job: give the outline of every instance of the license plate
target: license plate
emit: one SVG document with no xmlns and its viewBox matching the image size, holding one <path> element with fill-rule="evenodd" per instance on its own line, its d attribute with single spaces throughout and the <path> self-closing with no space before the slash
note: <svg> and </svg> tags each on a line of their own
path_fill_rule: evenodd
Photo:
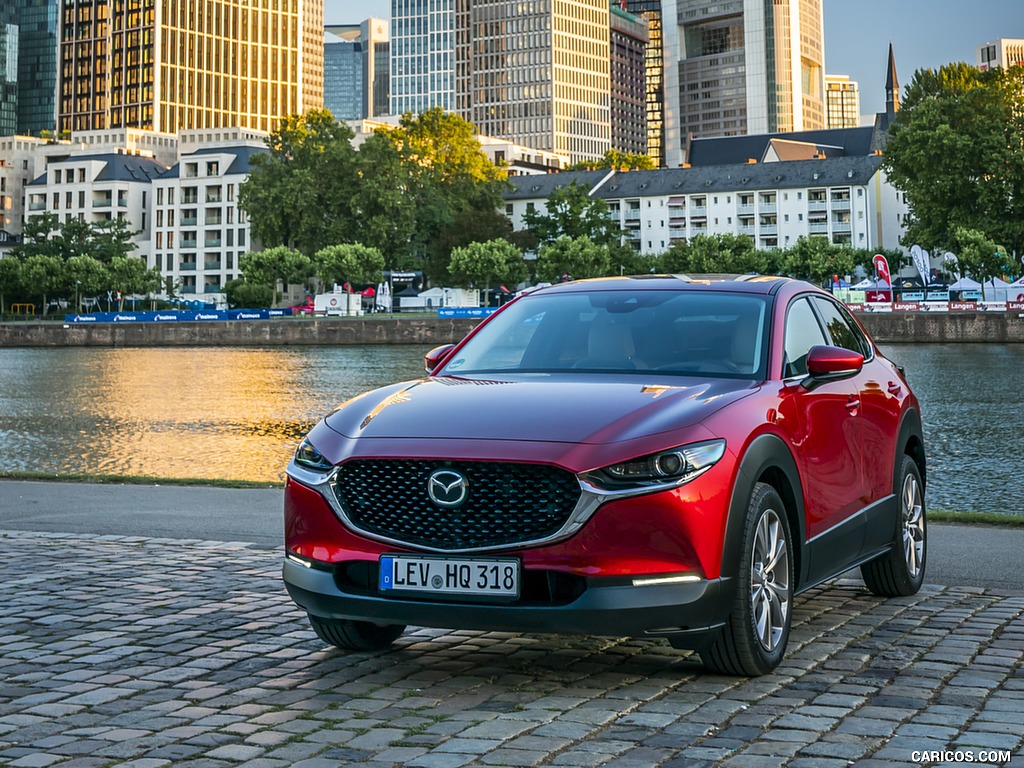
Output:
<svg viewBox="0 0 1024 768">
<path fill-rule="evenodd" d="M 451 595 L 471 597 L 492 597 L 514 599 L 518 597 L 520 589 L 520 574 L 519 561 L 514 559 L 484 558 L 465 559 L 459 558 L 385 555 L 380 558 L 379 589 L 384 592 L 407 592 L 420 594 Z"/>
</svg>

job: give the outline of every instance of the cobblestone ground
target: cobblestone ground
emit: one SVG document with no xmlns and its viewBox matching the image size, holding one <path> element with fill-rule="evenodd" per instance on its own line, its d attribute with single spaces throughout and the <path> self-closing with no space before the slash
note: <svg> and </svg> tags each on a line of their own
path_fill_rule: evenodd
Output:
<svg viewBox="0 0 1024 768">
<path fill-rule="evenodd" d="M 279 576 L 280 552 L 230 543 L 15 533 L 0 539 L 0 766 L 271 766 L 405 765 L 426 768 L 472 766 L 821 766 L 929 765 L 974 757 L 1024 767 L 1024 595 L 930 586 L 911 599 L 880 600 L 853 581 L 837 582 L 798 601 L 788 657 L 774 675 L 748 681 L 702 674 L 694 656 L 653 641 L 425 630 L 410 631 L 390 652 L 346 655 L 322 646 L 285 594 Z"/>
</svg>

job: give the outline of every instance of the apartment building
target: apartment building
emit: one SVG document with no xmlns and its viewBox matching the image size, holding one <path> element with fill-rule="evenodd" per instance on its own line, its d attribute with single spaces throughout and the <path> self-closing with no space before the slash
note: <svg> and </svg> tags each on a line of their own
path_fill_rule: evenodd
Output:
<svg viewBox="0 0 1024 768">
<path fill-rule="evenodd" d="M 26 218 L 53 212 L 62 223 L 76 218 L 90 223 L 117 218 L 127 220 L 137 233 L 133 238 L 137 248 L 136 255 L 143 256 L 148 252 L 151 221 L 150 210 L 153 180 L 167 169 L 143 152 L 120 148 L 106 151 L 79 150 L 65 157 L 50 158 L 44 173 L 26 186 L 27 203 Z"/>
<path fill-rule="evenodd" d="M 260 137 L 250 131 L 223 129 L 219 131 L 186 131 L 180 135 L 181 155 L 177 163 L 152 182 L 153 215 L 151 248 L 148 253 L 148 266 L 155 267 L 172 282 L 176 293 L 215 302 L 227 281 L 240 277 L 239 260 L 244 253 L 254 248 L 246 215 L 238 206 L 238 189 L 248 176 L 251 158 L 256 154 L 268 151 Z"/>
<path fill-rule="evenodd" d="M 866 249 L 899 248 L 907 209 L 901 195 L 886 181 L 879 155 L 776 162 L 759 162 L 650 171 L 565 173 L 552 176 L 512 178 L 513 189 L 506 197 L 506 210 L 516 230 L 524 227 L 523 216 L 528 209 L 542 210 L 551 191 L 577 181 L 587 187 L 592 197 L 606 200 L 614 220 L 624 232 L 623 238 L 645 256 L 663 253 L 676 241 L 685 241 L 702 234 L 750 235 L 759 249 L 792 247 L 800 236 L 826 236 L 831 242 Z"/>
<path fill-rule="evenodd" d="M 627 153 L 648 154 L 646 86 L 646 51 L 649 41 L 647 22 L 641 17 L 627 12 L 613 2 L 610 15 L 610 37 L 611 141 L 612 149 Z"/>
<path fill-rule="evenodd" d="M 14 135 L 0 138 L 0 256 L 3 250 L 19 243 L 21 238 L 26 207 L 26 189 L 32 181 L 42 174 L 51 158 L 68 156 L 75 145 L 65 141 L 61 142 L 28 136 Z"/>
<path fill-rule="evenodd" d="M 860 96 L 858 83 L 845 75 L 826 75 L 825 79 L 826 91 L 826 124 L 827 129 L 854 128 L 860 126 Z"/>
</svg>

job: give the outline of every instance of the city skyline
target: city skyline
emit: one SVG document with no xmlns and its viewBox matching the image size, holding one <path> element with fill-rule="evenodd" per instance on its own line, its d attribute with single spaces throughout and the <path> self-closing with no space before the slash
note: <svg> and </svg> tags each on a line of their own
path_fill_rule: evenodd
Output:
<svg viewBox="0 0 1024 768">
<path fill-rule="evenodd" d="M 864 0 L 853 4 L 845 0 L 824 0 L 825 52 L 827 74 L 846 75 L 860 84 L 862 114 L 884 111 L 884 89 L 889 42 L 893 44 L 900 83 L 905 88 L 915 71 L 921 68 L 934 68 L 953 61 L 975 62 L 975 47 L 1001 37 L 1024 38 L 1024 4 L 1017 0 L 991 0 L 966 6 L 959 0 Z M 360 21 L 350 17 L 354 8 L 350 0 L 325 0 L 325 23 L 338 23 Z M 390 18 L 391 0 L 367 0 L 358 9 L 362 17 Z"/>
</svg>

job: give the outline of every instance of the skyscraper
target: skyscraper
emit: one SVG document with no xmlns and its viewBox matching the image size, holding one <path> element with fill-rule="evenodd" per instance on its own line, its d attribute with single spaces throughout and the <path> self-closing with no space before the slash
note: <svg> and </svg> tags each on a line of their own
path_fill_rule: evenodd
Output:
<svg viewBox="0 0 1024 768">
<path fill-rule="evenodd" d="M 24 135 L 38 135 L 43 131 L 55 132 L 56 127 L 55 100 L 57 77 L 58 0 L 16 0 L 19 11 L 18 100 L 17 133 Z"/>
<path fill-rule="evenodd" d="M 689 136 L 711 136 L 781 132 L 818 129 L 825 127 L 823 17 L 821 0 L 694 0 L 663 0 L 663 30 L 666 66 L 666 156 L 669 166 L 681 163 Z"/>
<path fill-rule="evenodd" d="M 0 6 L 0 136 L 10 135 L 14 133 L 16 128 L 18 95 L 17 70 L 19 35 L 19 28 L 17 24 L 16 7 L 6 2 Z"/>
<path fill-rule="evenodd" d="M 329 25 L 325 28 L 324 59 L 324 105 L 337 119 L 350 120 L 366 119 L 389 114 L 389 23 L 385 20 L 370 18 L 360 24 Z"/>
<path fill-rule="evenodd" d="M 136 127 L 171 133 L 184 129 L 230 126 L 272 131 L 278 118 L 323 105 L 323 0 L 282 0 L 272 3 L 248 0 L 63 0 L 60 21 L 60 49 L 59 128 L 75 131 L 127 127 Z"/>
<path fill-rule="evenodd" d="M 662 13 L 662 0 L 625 0 L 625 8 L 630 12 L 641 17 L 647 22 L 648 32 L 648 41 L 646 51 L 646 97 L 647 153 L 659 168 L 665 166 L 665 151 L 663 138 L 664 124 L 664 75 Z"/>
<path fill-rule="evenodd" d="M 826 75 L 826 127 L 830 129 L 845 128 L 854 128 L 860 126 L 860 103 L 858 83 L 845 75 Z"/>
<path fill-rule="evenodd" d="M 985 70 L 995 67 L 1008 68 L 1014 66 L 1024 66 L 1024 39 L 999 38 L 993 42 L 987 43 L 976 47 L 976 64 L 980 69 Z"/>
<path fill-rule="evenodd" d="M 600 158 L 611 146 L 610 109 L 610 31 L 609 0 L 455 0 L 455 111 L 474 124 L 480 134 L 508 139 L 543 150 L 567 155 L 574 161 Z"/>
<path fill-rule="evenodd" d="M 618 4 L 619 0 L 613 0 L 611 7 L 610 24 L 611 148 L 623 152 L 643 155 L 647 153 L 646 50 L 649 39 L 646 21 L 622 9 Z"/>
<path fill-rule="evenodd" d="M 437 105 L 451 111 L 455 104 L 455 82 L 454 59 L 455 37 L 455 0 L 392 0 L 391 41 L 391 114 L 399 115 L 408 111 L 419 113 Z"/>
</svg>

